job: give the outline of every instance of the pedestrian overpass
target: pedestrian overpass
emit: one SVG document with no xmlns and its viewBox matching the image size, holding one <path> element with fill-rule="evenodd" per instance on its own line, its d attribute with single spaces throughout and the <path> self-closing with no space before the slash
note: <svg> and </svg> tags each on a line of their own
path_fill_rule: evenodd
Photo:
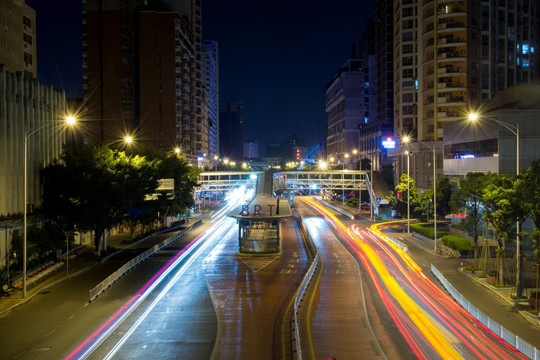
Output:
<svg viewBox="0 0 540 360">
<path fill-rule="evenodd" d="M 297 191 L 305 192 L 314 190 L 321 191 L 331 191 L 344 194 L 351 191 L 356 191 L 367 190 L 369 195 L 369 201 L 372 205 L 376 214 L 379 205 L 370 180 L 368 171 L 356 170 L 322 170 L 318 171 L 293 171 L 277 172 L 273 173 L 272 184 L 273 192 L 279 195 L 284 193 L 293 195 Z M 199 185 L 195 190 L 195 197 L 204 198 L 206 193 L 220 192 L 224 192 L 243 187 L 257 189 L 259 180 L 263 182 L 265 171 L 238 171 L 222 172 L 203 172 L 197 176 Z"/>
</svg>

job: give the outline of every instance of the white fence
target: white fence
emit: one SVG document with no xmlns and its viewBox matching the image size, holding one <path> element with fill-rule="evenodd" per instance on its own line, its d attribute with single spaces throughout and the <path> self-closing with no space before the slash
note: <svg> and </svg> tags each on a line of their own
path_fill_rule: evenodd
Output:
<svg viewBox="0 0 540 360">
<path fill-rule="evenodd" d="M 540 352 L 537 348 L 533 346 L 505 328 L 501 325 L 490 318 L 473 305 L 452 286 L 433 264 L 431 264 L 431 271 L 460 305 L 465 309 L 475 318 L 489 329 L 502 338 L 517 350 L 519 351 L 531 359 L 536 360 L 540 360 Z"/>
<path fill-rule="evenodd" d="M 163 248 L 168 246 L 183 236 L 188 232 L 200 225 L 203 221 L 199 220 L 182 231 L 176 236 L 163 241 L 142 253 L 125 264 L 104 280 L 95 287 L 89 291 L 90 302 L 91 302 L 114 283 L 127 272 L 144 260 Z"/>
</svg>

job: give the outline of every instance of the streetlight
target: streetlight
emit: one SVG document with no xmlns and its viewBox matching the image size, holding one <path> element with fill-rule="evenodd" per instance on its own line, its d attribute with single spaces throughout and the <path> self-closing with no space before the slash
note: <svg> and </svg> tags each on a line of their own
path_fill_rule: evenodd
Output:
<svg viewBox="0 0 540 360">
<path fill-rule="evenodd" d="M 409 164 L 409 151 L 405 151 L 405 152 L 407 156 L 407 233 L 410 234 L 410 189 Z"/>
<path fill-rule="evenodd" d="M 419 140 L 415 141 L 423 145 L 432 150 L 433 156 L 433 189 L 434 199 L 433 203 L 434 215 L 434 251 L 437 252 L 437 216 L 436 212 L 437 208 L 436 187 L 436 150 L 435 146 L 431 146 Z M 405 143 L 409 143 L 411 140 L 409 136 L 404 136 L 401 140 Z"/>
<path fill-rule="evenodd" d="M 215 154 L 213 158 L 214 160 L 214 166 L 215 170 L 213 171 L 217 171 L 218 156 L 216 155 Z"/>
<path fill-rule="evenodd" d="M 475 113 L 471 113 L 468 115 L 468 119 L 473 122 L 479 119 L 491 120 L 504 127 L 516 136 L 516 176 L 518 176 L 520 172 L 519 132 L 519 122 L 514 126 L 512 125 L 497 119 L 489 117 L 479 117 L 479 115 Z M 516 222 L 516 254 L 517 262 L 516 269 L 517 273 L 516 278 L 516 294 L 518 297 L 522 296 L 522 289 L 521 260 L 520 237 L 520 228 L 519 219 Z"/>
<path fill-rule="evenodd" d="M 28 142 L 29 138 L 43 128 L 45 126 L 42 126 L 28 133 L 25 132 L 24 139 L 24 169 L 23 184 L 24 190 L 23 223 L 23 293 L 22 297 L 25 298 L 27 290 L 27 203 L 28 191 L 27 186 L 28 178 L 27 174 L 28 162 Z M 67 116 L 65 119 L 66 123 L 71 126 L 77 121 L 73 116 Z"/>
</svg>

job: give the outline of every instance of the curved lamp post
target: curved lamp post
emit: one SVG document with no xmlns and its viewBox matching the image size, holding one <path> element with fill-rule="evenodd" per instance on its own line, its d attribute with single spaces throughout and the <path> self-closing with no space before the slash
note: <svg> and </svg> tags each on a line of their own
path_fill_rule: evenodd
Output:
<svg viewBox="0 0 540 360">
<path fill-rule="evenodd" d="M 27 203 L 28 191 L 27 187 L 28 178 L 27 174 L 28 168 L 28 142 L 30 137 L 35 134 L 40 130 L 49 125 L 50 124 L 46 124 L 42 126 L 29 132 L 24 134 L 24 167 L 23 184 L 24 192 L 23 199 L 24 197 L 23 216 L 23 277 L 22 281 L 23 289 L 23 293 L 22 297 L 25 298 L 27 291 Z M 76 118 L 70 115 L 64 119 L 69 126 L 73 126 L 76 122 Z"/>
<path fill-rule="evenodd" d="M 419 140 L 414 140 L 432 150 L 433 156 L 433 187 L 434 199 L 433 203 L 434 215 L 434 251 L 437 252 L 437 216 L 436 212 L 437 208 L 436 182 L 436 150 L 435 146 L 431 146 Z M 411 141 L 410 137 L 406 136 L 401 139 L 405 143 L 410 143 Z"/>
<path fill-rule="evenodd" d="M 516 136 L 516 177 L 520 172 L 520 166 L 519 137 L 519 122 L 515 126 L 494 118 L 482 116 L 475 113 L 468 114 L 468 119 L 473 122 L 479 120 L 488 120 L 493 121 L 502 126 L 508 130 L 514 135 Z M 516 256 L 517 260 L 516 271 L 517 271 L 516 278 L 516 294 L 518 297 L 522 296 L 522 284 L 521 263 L 520 234 L 520 228 L 519 219 L 516 222 Z"/>
</svg>

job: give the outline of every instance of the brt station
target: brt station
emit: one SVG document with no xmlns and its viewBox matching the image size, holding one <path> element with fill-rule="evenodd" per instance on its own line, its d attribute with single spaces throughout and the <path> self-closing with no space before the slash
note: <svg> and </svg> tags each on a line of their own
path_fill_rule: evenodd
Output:
<svg viewBox="0 0 540 360">
<path fill-rule="evenodd" d="M 372 211 L 377 214 L 379 210 L 379 204 L 376 197 L 367 171 L 351 170 L 305 171 L 296 171 L 276 172 L 271 170 L 254 172 L 204 172 L 198 175 L 199 186 L 195 192 L 195 197 L 200 198 L 209 193 L 218 193 L 222 194 L 239 189 L 245 189 L 243 193 L 252 189 L 255 193 L 255 197 L 248 203 L 239 206 L 227 215 L 238 220 L 238 252 L 244 254 L 276 254 L 280 252 L 280 224 L 281 220 L 292 216 L 290 208 L 293 204 L 295 195 L 299 193 L 324 195 L 325 192 L 348 193 L 352 191 L 368 191 Z"/>
</svg>

